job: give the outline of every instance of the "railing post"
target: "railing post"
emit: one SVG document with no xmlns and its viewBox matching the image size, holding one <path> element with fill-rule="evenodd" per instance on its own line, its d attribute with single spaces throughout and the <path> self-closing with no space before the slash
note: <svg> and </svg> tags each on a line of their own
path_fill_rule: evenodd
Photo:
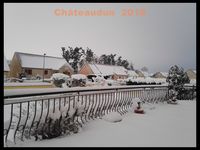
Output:
<svg viewBox="0 0 200 150">
<path fill-rule="evenodd" d="M 16 134 L 19 128 L 19 127 L 21 120 L 21 115 L 22 107 L 22 103 L 18 103 L 20 104 L 20 106 L 19 110 L 20 108 L 19 113 L 19 119 L 17 125 L 15 129 L 14 136 L 14 142 L 16 145 Z"/>
<path fill-rule="evenodd" d="M 11 104 L 11 111 L 10 122 L 8 127 L 6 131 L 5 143 L 7 144 L 7 140 L 10 129 L 12 123 L 13 113 L 13 105 L 15 104 Z"/>
</svg>

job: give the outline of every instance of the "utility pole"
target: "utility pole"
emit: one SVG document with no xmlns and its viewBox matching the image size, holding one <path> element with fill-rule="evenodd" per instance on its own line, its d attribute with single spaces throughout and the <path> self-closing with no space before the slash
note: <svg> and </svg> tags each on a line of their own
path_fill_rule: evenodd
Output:
<svg viewBox="0 0 200 150">
<path fill-rule="evenodd" d="M 45 59 L 46 53 L 44 53 L 43 57 L 44 55 L 43 60 L 43 81 L 44 83 L 44 79 L 45 69 Z"/>
</svg>

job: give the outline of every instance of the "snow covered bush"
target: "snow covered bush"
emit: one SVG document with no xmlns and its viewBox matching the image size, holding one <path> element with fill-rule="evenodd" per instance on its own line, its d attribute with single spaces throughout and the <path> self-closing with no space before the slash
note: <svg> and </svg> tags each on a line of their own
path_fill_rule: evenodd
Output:
<svg viewBox="0 0 200 150">
<path fill-rule="evenodd" d="M 54 138 L 60 136 L 62 132 L 60 126 L 59 121 L 60 123 L 60 118 L 55 120 L 52 119 L 54 118 L 48 117 L 46 122 L 43 124 L 39 125 L 39 127 L 33 131 L 32 135 L 36 136 L 35 137 L 35 140 L 38 140 L 39 136 L 41 136 L 41 139 L 49 139 Z"/>
<path fill-rule="evenodd" d="M 49 103 L 46 103 L 42 108 L 41 103 L 38 102 L 37 106 L 36 107 L 35 103 L 30 103 L 29 109 L 29 113 L 27 115 L 27 111 L 28 107 L 27 103 L 22 104 L 21 115 L 20 114 L 19 109 L 20 111 L 20 106 L 18 105 L 13 108 L 13 114 L 12 123 L 10 129 L 14 131 L 18 131 L 16 133 L 16 139 L 21 138 L 22 134 L 23 135 L 25 139 L 31 139 L 31 137 L 35 137 L 35 140 L 42 139 L 49 139 L 57 137 L 62 135 L 66 135 L 79 132 L 81 127 L 83 125 L 74 118 L 79 117 L 85 114 L 85 110 L 83 105 L 79 102 L 75 101 L 75 106 L 72 102 L 69 107 L 69 103 L 59 109 L 55 109 L 55 112 L 53 112 L 53 107 L 47 106 L 45 105 Z M 6 135 L 10 122 L 9 118 L 4 124 L 4 132 Z M 46 115 L 48 111 L 48 115 L 46 119 L 46 116 Z M 58 102 L 56 106 L 57 108 L 58 106 Z M 36 112 L 35 108 L 37 108 Z"/>
<path fill-rule="evenodd" d="M 190 82 L 189 78 L 182 67 L 179 68 L 177 65 L 175 65 L 170 68 L 168 76 L 166 80 L 169 84 L 168 83 L 169 93 L 169 99 L 168 103 L 177 103 L 177 99 L 181 97 L 181 96 L 184 92 L 185 89 L 184 86 L 185 83 L 189 83 Z"/>
<path fill-rule="evenodd" d="M 101 75 L 96 75 L 88 77 L 89 80 L 87 82 L 88 82 L 89 81 L 89 84 L 88 83 L 87 84 L 88 86 L 90 83 L 90 85 L 95 86 L 102 86 L 107 85 L 106 82 L 105 78 Z M 90 81 L 90 79 L 93 83 L 91 84 Z"/>
<path fill-rule="evenodd" d="M 104 120 L 109 122 L 113 122 L 113 123 L 122 121 L 123 118 L 122 117 L 118 112 L 112 112 L 104 116 L 103 117 Z"/>
<path fill-rule="evenodd" d="M 80 80 L 86 80 L 87 79 L 86 75 L 82 74 L 74 74 L 70 77 L 73 79 Z"/>
<path fill-rule="evenodd" d="M 71 78 L 67 75 L 60 73 L 54 73 L 51 78 L 51 80 L 52 80 L 54 85 L 57 87 L 63 87 L 63 83 L 65 83 L 67 86 L 69 83 L 69 79 Z"/>
<path fill-rule="evenodd" d="M 71 76 L 72 80 L 72 87 L 81 86 L 86 86 L 86 82 L 87 78 L 85 75 L 81 74 L 75 74 Z"/>
<path fill-rule="evenodd" d="M 76 103 L 76 104 L 75 108 L 71 108 L 68 112 L 67 104 L 63 109 L 59 110 L 61 111 L 57 110 L 56 112 L 49 114 L 46 121 L 41 123 L 40 124 L 38 127 L 33 130 L 31 135 L 35 137 L 35 140 L 42 139 L 49 139 L 57 137 L 63 135 L 68 135 L 72 133 L 78 133 L 81 127 L 82 127 L 81 123 L 77 123 L 79 122 L 75 121 L 75 117 L 78 117 L 84 114 L 85 112 L 85 110 L 80 106 Z"/>
<path fill-rule="evenodd" d="M 105 80 L 103 76 L 98 75 L 95 79 L 94 77 L 94 82 L 101 84 L 106 82 L 105 81 Z"/>
<path fill-rule="evenodd" d="M 142 77 L 135 78 L 131 77 L 130 77 L 126 79 L 126 84 L 129 85 L 150 85 L 161 84 L 161 82 L 156 80 L 156 79 L 149 77 L 144 78 Z"/>
</svg>

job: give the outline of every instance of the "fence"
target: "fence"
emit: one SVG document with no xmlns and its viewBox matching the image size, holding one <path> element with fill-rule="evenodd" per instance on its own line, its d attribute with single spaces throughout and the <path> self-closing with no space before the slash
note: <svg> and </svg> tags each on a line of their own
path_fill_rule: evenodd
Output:
<svg viewBox="0 0 200 150">
<path fill-rule="evenodd" d="M 168 97 L 168 86 L 162 86 L 150 85 L 148 86 L 126 86 L 111 88 L 113 87 L 105 88 L 100 88 L 72 90 L 63 91 L 55 92 L 49 92 L 28 94 L 18 95 L 8 95 L 4 96 L 4 143 L 7 143 L 9 139 L 9 141 L 13 141 L 15 144 L 17 140 L 25 141 L 23 139 L 30 139 L 34 137 L 37 141 L 37 135 L 36 137 L 35 132 L 42 128 L 42 132 L 43 131 L 48 129 L 50 133 L 52 132 L 57 133 L 55 128 L 51 131 L 49 126 L 44 126 L 48 123 L 57 120 L 57 124 L 55 124 L 61 128 L 61 124 L 70 124 L 72 122 L 79 126 L 81 126 L 91 119 L 100 118 L 104 115 L 110 112 L 117 111 L 122 115 L 129 111 L 127 109 L 131 108 L 134 102 L 134 98 L 140 98 L 142 101 L 154 103 L 161 102 L 165 101 Z M 59 135 L 64 134 L 60 129 L 58 134 Z M 70 121 L 68 120 L 65 119 L 70 117 Z M 52 137 L 49 134 L 48 137 Z M 52 135 L 53 138 L 56 135 Z"/>
</svg>

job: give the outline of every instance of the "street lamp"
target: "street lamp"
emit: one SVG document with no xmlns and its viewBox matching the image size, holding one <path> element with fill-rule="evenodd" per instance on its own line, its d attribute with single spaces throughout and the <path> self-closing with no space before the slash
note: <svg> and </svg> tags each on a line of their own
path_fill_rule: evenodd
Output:
<svg viewBox="0 0 200 150">
<path fill-rule="evenodd" d="M 45 69 L 45 59 L 46 53 L 44 53 L 43 57 L 44 55 L 43 60 L 43 81 L 44 83 L 44 79 Z"/>
</svg>

